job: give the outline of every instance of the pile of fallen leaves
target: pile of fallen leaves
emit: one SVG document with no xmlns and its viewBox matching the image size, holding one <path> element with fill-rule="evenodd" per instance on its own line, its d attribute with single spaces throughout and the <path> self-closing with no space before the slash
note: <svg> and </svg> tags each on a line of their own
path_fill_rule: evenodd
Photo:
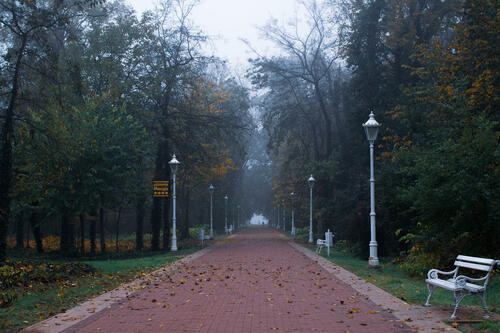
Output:
<svg viewBox="0 0 500 333">
<path fill-rule="evenodd" d="M 10 306 L 15 299 L 14 293 L 12 293 L 12 288 L 18 288 L 29 287 L 36 283 L 50 284 L 51 283 L 58 283 L 72 278 L 90 275 L 96 272 L 95 268 L 84 263 L 49 263 L 30 261 L 14 261 L 6 260 L 0 263 L 0 308 Z"/>
</svg>

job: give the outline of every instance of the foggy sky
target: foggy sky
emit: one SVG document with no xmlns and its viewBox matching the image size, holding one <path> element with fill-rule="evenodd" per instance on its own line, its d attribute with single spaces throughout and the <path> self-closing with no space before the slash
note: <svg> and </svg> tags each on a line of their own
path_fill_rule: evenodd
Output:
<svg viewBox="0 0 500 333">
<path fill-rule="evenodd" d="M 217 56 L 228 60 L 232 68 L 245 66 L 249 57 L 255 57 L 255 54 L 239 39 L 245 39 L 249 41 L 254 49 L 264 55 L 277 54 L 278 50 L 268 42 L 262 39 L 256 27 L 262 26 L 272 18 L 276 19 L 280 22 L 286 23 L 290 18 L 294 18 L 301 8 L 297 4 L 295 0 L 202 0 L 192 14 L 192 21 L 208 35 L 215 39 L 212 47 L 207 51 Z M 154 0 L 125 0 L 130 4 L 140 13 L 146 10 L 154 8 Z"/>
</svg>

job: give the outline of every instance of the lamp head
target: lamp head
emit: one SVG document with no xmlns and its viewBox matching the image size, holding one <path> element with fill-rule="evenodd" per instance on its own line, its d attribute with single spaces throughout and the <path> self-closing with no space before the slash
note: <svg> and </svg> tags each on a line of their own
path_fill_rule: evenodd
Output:
<svg viewBox="0 0 500 333">
<path fill-rule="evenodd" d="M 365 122 L 362 126 L 364 127 L 366 135 L 368 141 L 372 143 L 376 140 L 379 128 L 382 125 L 375 120 L 373 112 L 371 112 L 368 121 Z"/>
<path fill-rule="evenodd" d="M 308 178 L 308 182 L 311 189 L 312 188 L 314 184 L 315 180 L 312 175 L 311 173 L 309 180 Z"/>
<path fill-rule="evenodd" d="M 172 159 L 169 163 L 172 173 L 175 175 L 178 170 L 178 167 L 180 163 L 176 158 L 175 154 L 173 154 L 173 158 Z"/>
<path fill-rule="evenodd" d="M 212 184 L 209 186 L 209 190 L 210 194 L 213 194 L 214 190 L 214 186 Z"/>
</svg>

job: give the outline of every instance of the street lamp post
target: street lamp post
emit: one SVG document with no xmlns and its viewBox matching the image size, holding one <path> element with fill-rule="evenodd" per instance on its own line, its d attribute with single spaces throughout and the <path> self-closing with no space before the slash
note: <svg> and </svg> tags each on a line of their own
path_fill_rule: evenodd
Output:
<svg viewBox="0 0 500 333">
<path fill-rule="evenodd" d="M 237 228 L 241 227 L 240 224 L 240 205 L 237 205 Z"/>
<path fill-rule="evenodd" d="M 277 207 L 277 224 L 276 229 L 279 230 L 280 224 L 280 205 L 278 202 Z"/>
<path fill-rule="evenodd" d="M 370 220 L 371 240 L 369 244 L 370 252 L 369 262 L 369 266 L 375 267 L 379 266 L 379 261 L 377 253 L 376 228 L 375 200 L 375 189 L 374 166 L 374 141 L 376 140 L 379 128 L 381 125 L 375 120 L 373 112 L 371 112 L 368 120 L 362 126 L 364 127 L 367 139 L 369 141 L 370 151 Z"/>
<path fill-rule="evenodd" d="M 286 229 L 286 211 L 284 201 L 284 199 L 282 199 L 283 213 L 282 220 L 283 218 L 283 230 L 285 233 Z"/>
<path fill-rule="evenodd" d="M 171 241 L 171 251 L 177 251 L 177 247 L 176 226 L 176 173 L 178 169 L 180 163 L 176 158 L 175 154 L 174 153 L 172 159 L 169 163 L 172 172 L 173 182 L 173 206 L 172 227 L 173 231 Z"/>
<path fill-rule="evenodd" d="M 228 198 L 227 193 L 224 198 L 225 200 L 225 231 L 226 235 L 228 233 L 227 218 L 227 204 Z"/>
<path fill-rule="evenodd" d="M 211 184 L 209 188 L 210 196 L 210 238 L 212 238 L 214 237 L 213 232 L 213 198 L 214 186 Z"/>
<path fill-rule="evenodd" d="M 294 192 L 291 192 L 291 202 L 292 206 L 291 215 L 291 232 L 292 236 L 295 236 L 295 232 L 294 217 Z"/>
<path fill-rule="evenodd" d="M 311 174 L 310 178 L 308 180 L 310 191 L 310 217 L 309 234 L 309 238 L 308 242 L 311 243 L 313 243 L 313 232 L 312 227 L 313 229 L 312 222 L 312 191 L 315 180 Z"/>
<path fill-rule="evenodd" d="M 271 224 L 274 228 L 275 220 L 276 212 L 276 208 L 273 204 L 273 215 L 272 224 Z"/>
</svg>

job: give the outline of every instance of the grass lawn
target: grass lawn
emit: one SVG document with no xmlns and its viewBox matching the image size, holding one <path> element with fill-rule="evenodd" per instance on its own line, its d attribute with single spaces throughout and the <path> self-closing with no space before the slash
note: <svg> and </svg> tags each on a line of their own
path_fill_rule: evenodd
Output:
<svg viewBox="0 0 500 333">
<path fill-rule="evenodd" d="M 357 258 L 350 254 L 332 249 L 330 257 L 326 256 L 326 251 L 321 255 L 336 264 L 376 285 L 382 289 L 409 303 L 420 305 L 425 303 L 428 293 L 424 277 L 420 278 L 410 277 L 398 269 L 397 265 L 381 261 L 382 271 L 372 270 L 367 269 L 367 261 Z M 500 308 L 500 276 L 493 276 L 490 280 L 487 291 L 487 302 L 489 311 L 497 313 Z M 488 322 L 476 324 L 460 324 L 458 328 L 465 332 L 495 332 L 500 333 L 500 322 Z M 438 287 L 434 292 L 431 301 L 431 305 L 445 305 L 449 306 L 454 304 L 452 293 Z M 464 299 L 461 305 L 471 305 L 480 307 L 481 303 L 478 297 L 471 296 Z"/>
<path fill-rule="evenodd" d="M 122 283 L 130 281 L 144 273 L 152 271 L 166 264 L 177 260 L 182 256 L 192 253 L 200 249 L 199 247 L 192 247 L 173 253 L 154 254 L 150 252 L 131 253 L 129 258 L 119 258 L 88 260 L 72 260 L 72 262 L 85 262 L 98 270 L 97 274 L 59 283 L 46 285 L 41 283 L 35 284 L 27 288 L 17 288 L 13 290 L 17 298 L 12 305 L 6 308 L 0 308 L 0 331 L 16 331 L 20 328 L 28 326 L 70 308 L 103 292 L 111 290 Z M 20 258 L 9 258 L 14 261 Z M 57 262 L 65 262 L 61 260 Z"/>
</svg>

